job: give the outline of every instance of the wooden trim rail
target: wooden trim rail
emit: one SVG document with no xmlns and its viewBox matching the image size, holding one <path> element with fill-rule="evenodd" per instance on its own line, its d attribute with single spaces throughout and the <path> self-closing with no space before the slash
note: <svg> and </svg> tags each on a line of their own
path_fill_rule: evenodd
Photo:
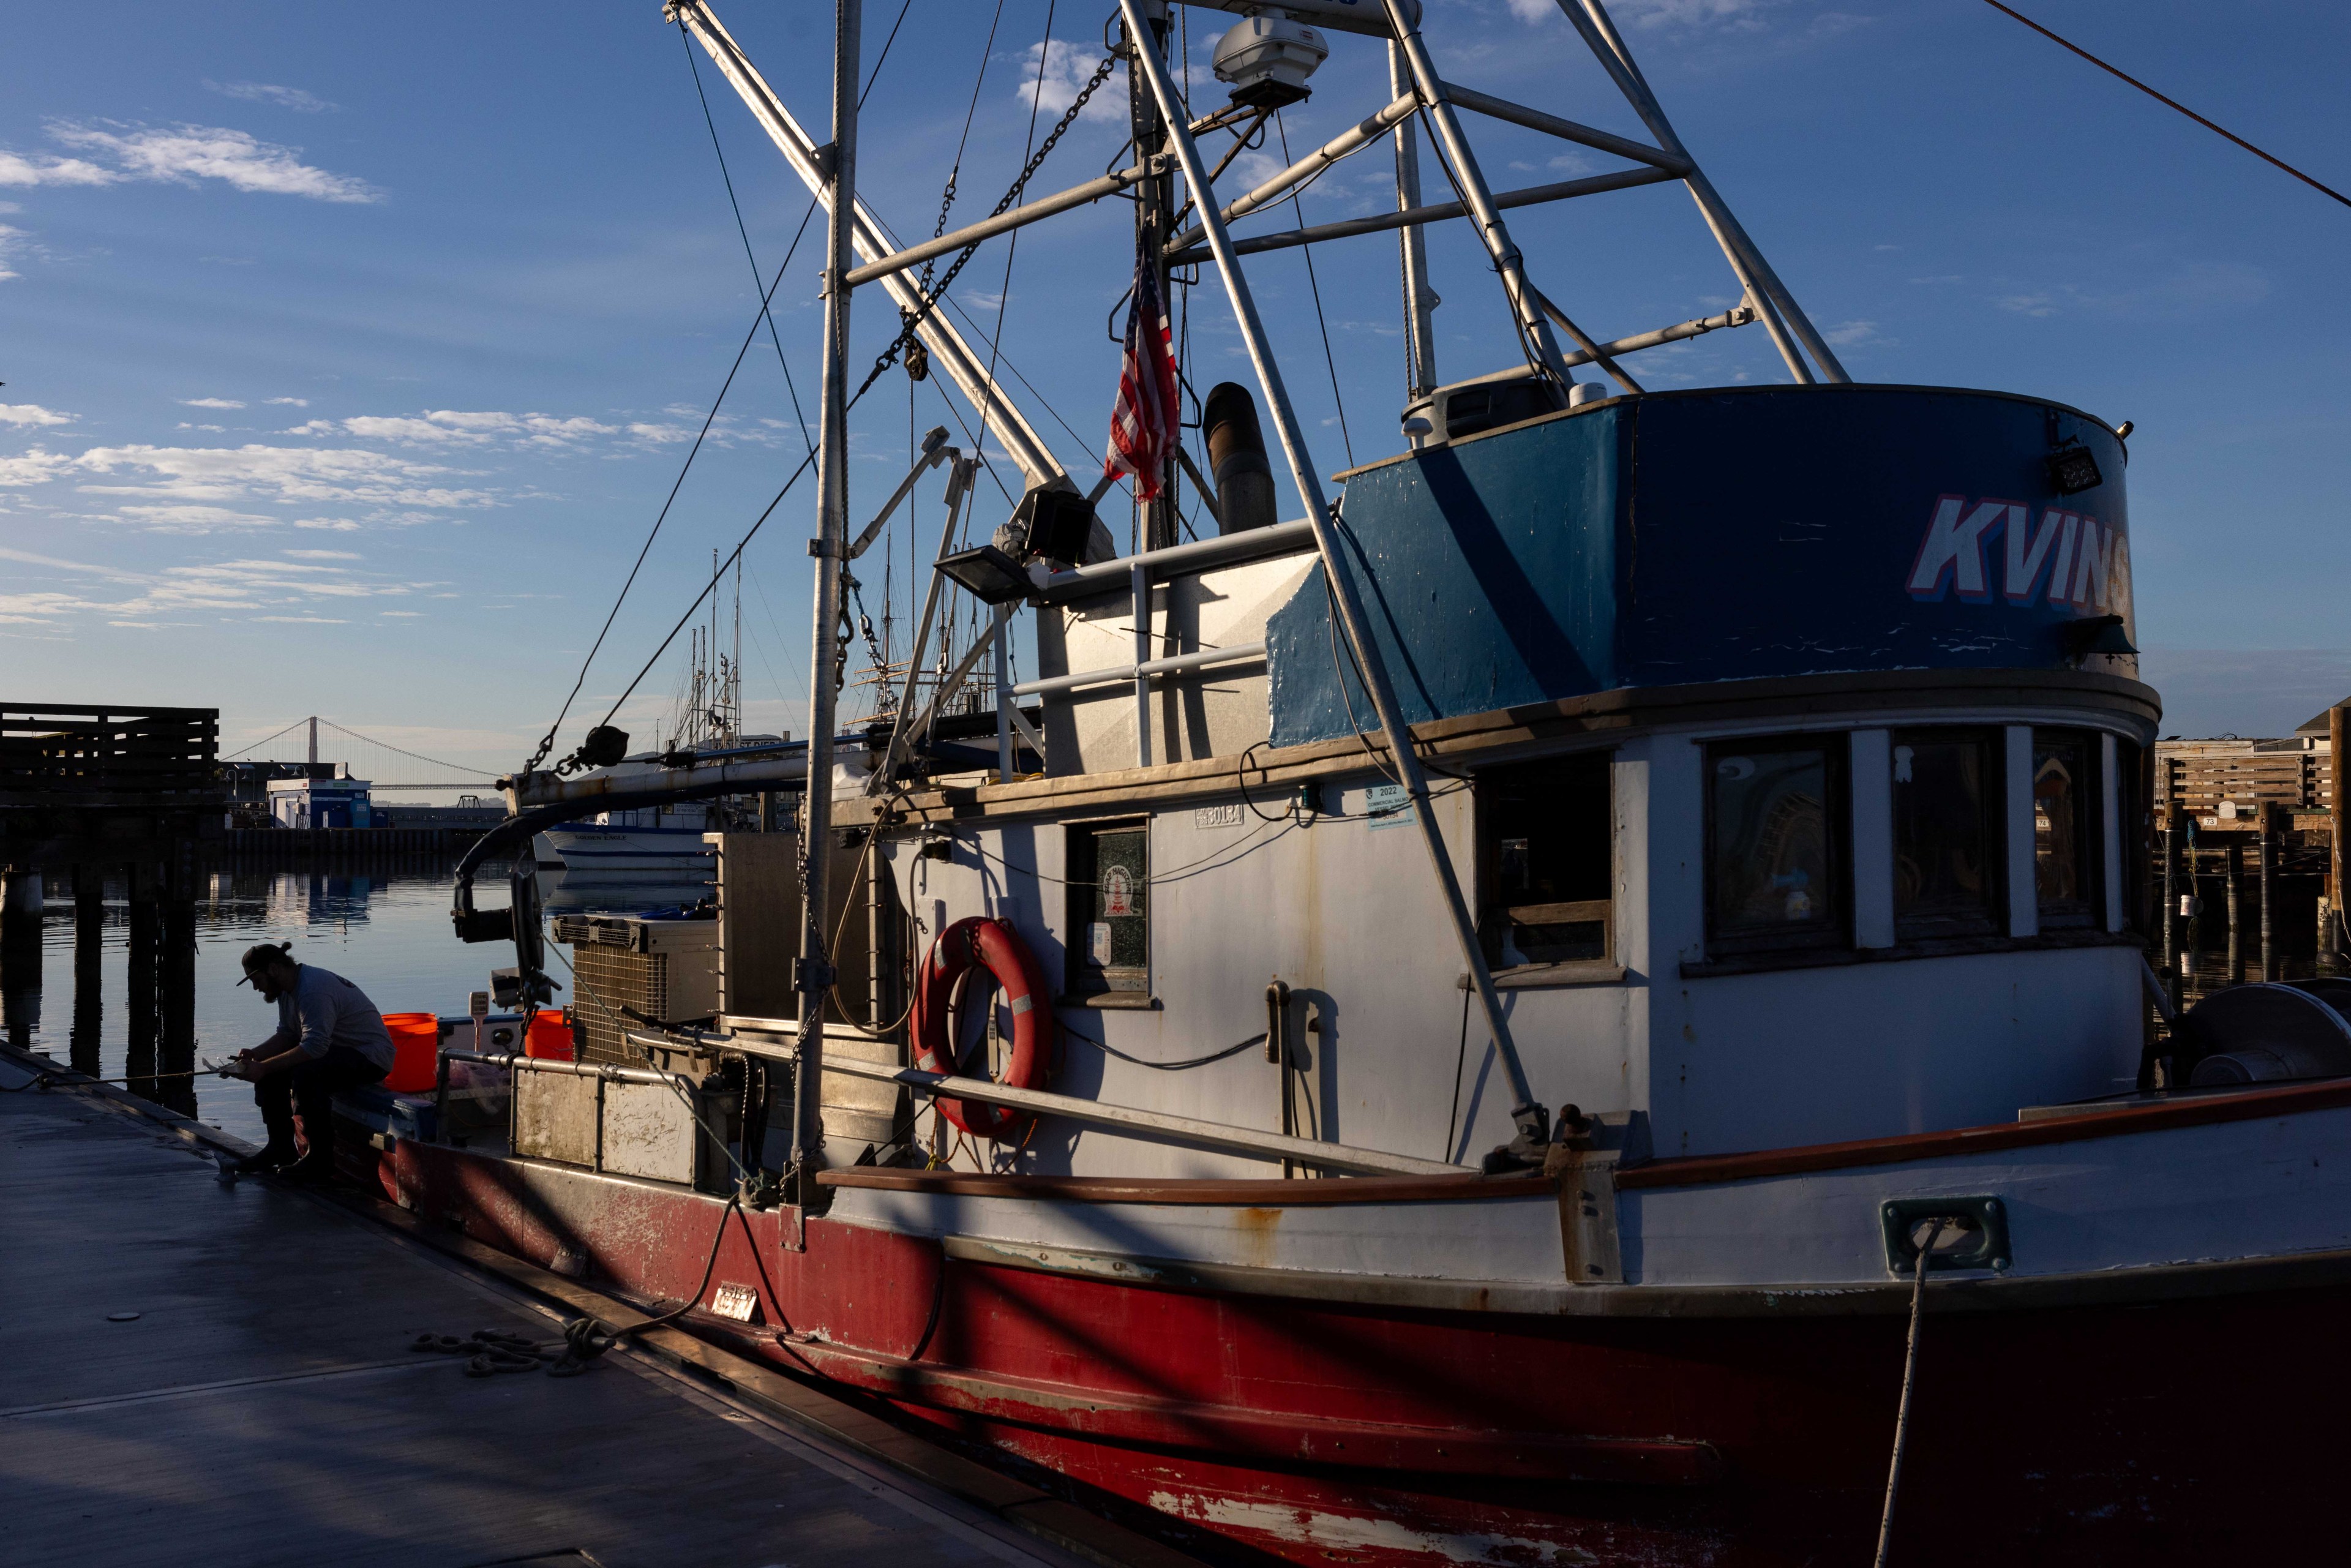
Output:
<svg viewBox="0 0 2351 1568">
<path fill-rule="evenodd" d="M 1615 1181 L 1619 1190 L 1701 1185 L 1966 1155 L 2351 1107 L 2351 1077 L 2267 1088 L 2149 1099 L 2070 1115 L 1896 1136 L 1727 1155 L 1677 1157 L 1619 1170 Z"/>
</svg>

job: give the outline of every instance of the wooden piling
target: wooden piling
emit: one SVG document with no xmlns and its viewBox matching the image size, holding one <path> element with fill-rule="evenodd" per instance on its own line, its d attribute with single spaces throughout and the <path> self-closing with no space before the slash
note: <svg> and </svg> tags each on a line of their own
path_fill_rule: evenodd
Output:
<svg viewBox="0 0 2351 1568">
<path fill-rule="evenodd" d="M 133 1091 L 152 1097 L 156 1087 L 152 1079 L 156 1071 L 158 965 L 161 935 L 159 868 L 149 862 L 137 862 L 128 869 L 130 941 L 126 1005 L 126 1072 Z"/>
<path fill-rule="evenodd" d="M 2325 900 L 2322 901 L 2321 940 L 2318 956 L 2320 974 L 2332 973 L 2336 967 L 2335 957 L 2341 946 L 2340 935 L 2346 831 L 2346 794 L 2345 783 L 2346 716 L 2351 716 L 2351 705 L 2338 705 L 2329 710 L 2329 819 L 2330 826 L 2329 869 Z"/>
<path fill-rule="evenodd" d="M 2161 933 L 2163 946 L 2162 967 L 2168 974 L 2176 970 L 2179 950 L 2177 915 L 2179 904 L 2177 869 L 2178 865 L 2180 808 L 2175 801 L 2166 809 L 2162 834 L 2162 906 Z"/>
<path fill-rule="evenodd" d="M 2241 935 L 2241 850 L 2233 841 L 2223 851 L 2224 899 L 2227 927 L 2227 979 L 2230 984 L 2241 984 L 2246 975 Z"/>
<path fill-rule="evenodd" d="M 192 1117 L 197 1111 L 193 1071 L 195 1065 L 194 998 L 197 945 L 194 890 L 197 876 L 193 844 L 183 840 L 173 847 L 173 858 L 165 865 L 162 887 L 160 984 L 161 1031 L 161 1071 L 167 1075 L 158 1088 L 160 1103 Z"/>
<path fill-rule="evenodd" d="M 76 1071 L 99 1077 L 103 1013 L 104 867 L 81 862 L 73 866 L 75 922 L 73 1017 L 69 1036 L 69 1055 Z"/>
<path fill-rule="evenodd" d="M 2277 813 L 2273 805 L 2264 802 L 2259 809 L 2259 830 L 2256 845 L 2259 861 L 2258 880 L 2260 978 L 2265 983 L 2280 977 L 2273 948 L 2273 907 Z"/>
</svg>

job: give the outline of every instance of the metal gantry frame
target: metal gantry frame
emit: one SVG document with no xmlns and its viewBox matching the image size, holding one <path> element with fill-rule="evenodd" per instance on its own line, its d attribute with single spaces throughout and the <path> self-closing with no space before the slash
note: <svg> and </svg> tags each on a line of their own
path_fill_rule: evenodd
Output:
<svg viewBox="0 0 2351 1568">
<path fill-rule="evenodd" d="M 1152 0 L 1119 0 L 1129 70 L 1144 77 L 1194 203 L 1195 221 L 1160 249 L 1162 266 L 1214 258 L 1306 515 L 1302 526 L 1322 564 L 1339 621 L 1368 687 L 1389 761 L 1408 793 L 1496 1050 L 1510 1081 L 1521 1155 L 1546 1136 L 1548 1118 L 1526 1075 L 1384 661 L 1337 547 L 1337 527 L 1238 259 L 1245 254 L 1396 230 L 1415 394 L 1436 382 L 1424 227 L 1457 216 L 1470 217 L 1502 288 L 1531 367 L 1562 383 L 1577 363 L 1598 363 L 1631 392 L 1640 389 L 1614 356 L 1760 319 L 1799 383 L 1849 381 L 1842 366 L 1677 137 L 1600 0 L 1557 0 L 1563 14 L 1654 138 L 1650 145 L 1445 81 L 1419 33 L 1417 0 L 1382 0 L 1378 11 L 1333 0 L 1301 0 L 1285 7 L 1325 26 L 1385 41 L 1392 101 L 1242 196 L 1219 206 L 1185 104 L 1153 39 Z M 998 430 L 1032 486 L 1068 481 L 1064 471 L 977 356 L 909 277 L 920 261 L 1113 195 L 1168 172 L 1161 154 L 912 247 L 900 246 L 854 196 L 861 0 L 837 0 L 831 143 L 817 147 L 701 0 L 671 0 L 665 11 L 702 44 L 828 212 L 819 532 L 810 549 L 818 565 L 803 852 L 806 882 L 793 1163 L 802 1183 L 821 1161 L 822 1012 L 831 969 L 824 925 L 833 716 L 831 635 L 838 616 L 846 537 L 847 338 L 851 291 L 862 282 L 881 283 L 982 418 Z M 1500 214 L 1510 208 L 1674 180 L 1686 185 L 1745 294 L 1737 309 L 1601 344 L 1536 287 Z M 1158 549 L 1119 562 L 1134 606 L 1134 659 L 1123 667 L 1011 685 L 1006 607 L 933 698 L 933 707 L 991 650 L 998 674 L 999 777 L 1010 777 L 1014 729 L 1041 746 L 1011 698 L 1113 679 L 1134 682 L 1139 764 L 1153 761 L 1149 699 L 1154 676 L 1263 654 L 1262 645 L 1153 658 L 1149 592 L 1182 549 Z M 1235 241 L 1228 222 L 1272 204 L 1332 163 L 1385 138 L 1395 145 L 1396 208 L 1386 214 Z M 1497 194 L 1487 183 L 1456 111 L 1466 110 L 1630 160 L 1635 169 Z M 1427 123 L 1458 201 L 1429 206 L 1421 198 L 1414 120 Z M 969 478 L 959 457 L 947 525 L 951 532 Z M 1250 0 L 1175 0 L 1212 9 L 1249 12 Z M 903 735 L 912 695 L 912 673 L 897 719 Z M 1577 352 L 1562 351 L 1553 326 L 1576 340 Z"/>
</svg>

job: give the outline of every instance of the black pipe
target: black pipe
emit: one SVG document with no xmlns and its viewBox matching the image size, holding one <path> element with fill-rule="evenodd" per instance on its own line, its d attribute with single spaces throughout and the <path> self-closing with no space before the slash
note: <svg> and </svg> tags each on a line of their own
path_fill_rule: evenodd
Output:
<svg viewBox="0 0 2351 1568">
<path fill-rule="evenodd" d="M 1202 407 L 1202 430 L 1216 488 L 1220 531 L 1225 534 L 1270 526 L 1276 522 L 1276 489 L 1252 396 L 1245 388 L 1228 381 L 1212 388 Z"/>
</svg>

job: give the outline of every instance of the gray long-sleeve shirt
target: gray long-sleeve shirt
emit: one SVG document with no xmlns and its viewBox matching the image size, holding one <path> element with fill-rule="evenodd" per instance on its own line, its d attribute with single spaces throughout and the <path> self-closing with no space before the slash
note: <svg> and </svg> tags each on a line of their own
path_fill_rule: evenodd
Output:
<svg viewBox="0 0 2351 1568">
<path fill-rule="evenodd" d="M 266 1057 L 297 1046 L 312 1060 L 322 1058 L 334 1047 L 349 1048 L 388 1072 L 394 1062 L 394 1049 L 380 1010 L 353 982 L 321 968 L 300 964 L 295 988 L 278 996 L 279 1028 L 260 1051 Z"/>
</svg>

